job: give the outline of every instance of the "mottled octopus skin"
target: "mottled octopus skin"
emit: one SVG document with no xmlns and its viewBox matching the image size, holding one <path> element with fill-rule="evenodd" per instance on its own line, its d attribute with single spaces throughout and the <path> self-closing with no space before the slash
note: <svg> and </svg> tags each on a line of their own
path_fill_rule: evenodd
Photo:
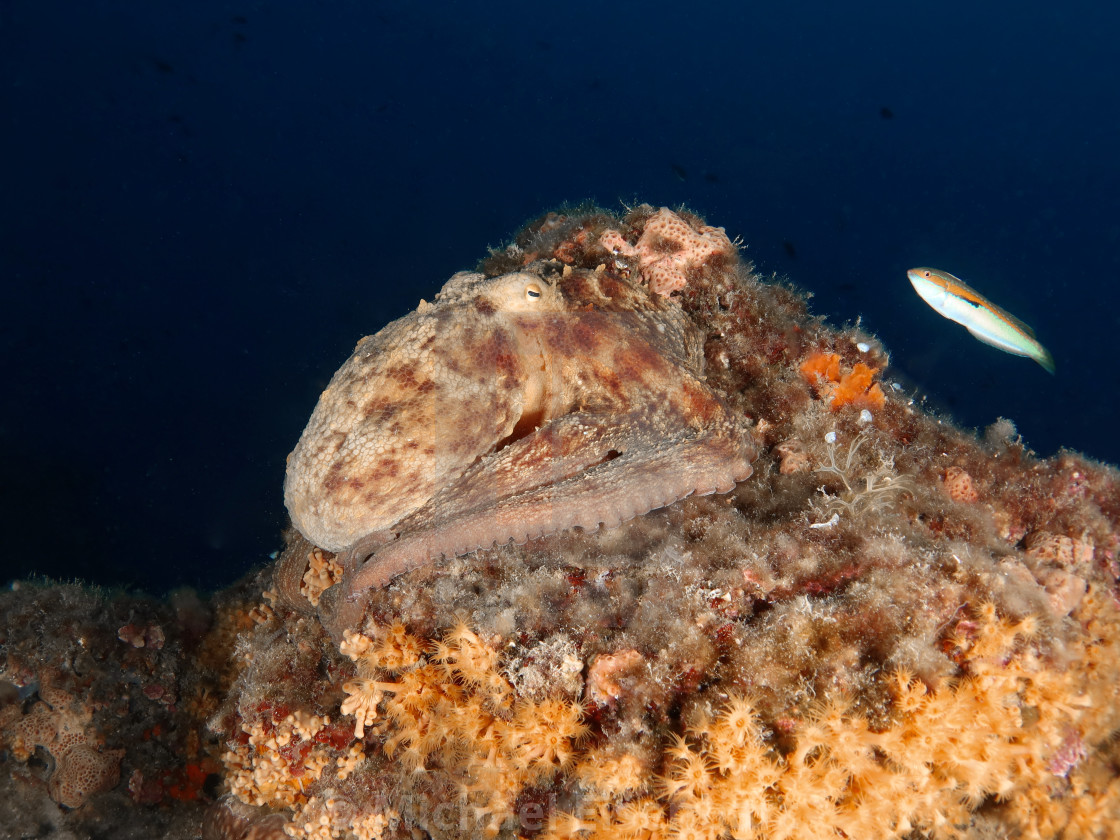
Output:
<svg viewBox="0 0 1120 840">
<path fill-rule="evenodd" d="M 749 475 L 756 450 L 748 427 L 703 380 L 702 336 L 676 303 L 604 272 L 569 271 L 550 283 L 541 269 L 490 278 L 469 272 L 454 275 L 434 300 L 361 341 L 326 389 L 288 462 L 284 497 L 295 527 L 312 542 L 332 552 L 347 552 L 349 599 L 422 564 L 512 540 L 518 543 L 572 527 L 611 526 L 689 495 L 727 492 Z"/>
</svg>

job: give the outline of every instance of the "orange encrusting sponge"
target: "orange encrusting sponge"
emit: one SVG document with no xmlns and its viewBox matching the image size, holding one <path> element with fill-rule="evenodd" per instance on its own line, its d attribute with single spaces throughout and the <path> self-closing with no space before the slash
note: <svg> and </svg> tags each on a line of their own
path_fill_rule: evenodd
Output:
<svg viewBox="0 0 1120 840">
<path fill-rule="evenodd" d="M 798 367 L 801 374 L 821 396 L 829 399 L 831 408 L 835 411 L 846 405 L 869 408 L 881 408 L 885 402 L 885 397 L 878 383 L 873 380 L 878 370 L 859 361 L 848 373 L 842 373 L 839 354 L 814 351 Z"/>
</svg>

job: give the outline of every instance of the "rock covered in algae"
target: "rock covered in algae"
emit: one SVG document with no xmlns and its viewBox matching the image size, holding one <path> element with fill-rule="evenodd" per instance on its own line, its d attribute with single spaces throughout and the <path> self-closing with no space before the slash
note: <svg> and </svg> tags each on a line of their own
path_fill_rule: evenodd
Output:
<svg viewBox="0 0 1120 840">
<path fill-rule="evenodd" d="M 18 581 L 0 596 L 0 837 L 88 838 L 92 837 L 196 839 L 203 814 L 221 787 L 224 770 L 219 760 L 222 743 L 205 728 L 234 676 L 233 647 L 239 633 L 249 627 L 261 586 L 249 580 L 206 603 L 190 591 L 177 592 L 161 602 L 146 596 L 38 581 Z"/>
<path fill-rule="evenodd" d="M 1003 420 L 981 439 L 925 412 L 911 396 L 882 380 L 888 355 L 871 334 L 830 328 L 807 313 L 803 297 L 781 283 L 764 281 L 738 259 L 681 258 L 683 249 L 703 248 L 715 229 L 690 214 L 642 206 L 621 218 L 597 211 L 547 214 L 478 266 L 488 277 L 529 268 L 545 276 L 594 271 L 668 297 L 704 332 L 705 379 L 752 428 L 762 450 L 751 477 L 729 495 L 688 499 L 606 531 L 573 530 L 518 546 L 494 547 L 407 574 L 341 610 L 345 562 L 292 533 L 268 597 L 267 620 L 239 639 L 237 682 L 210 726 L 226 740 L 226 782 L 237 801 L 284 817 L 293 837 L 806 838 L 1118 836 L 1120 621 L 1117 598 L 1120 475 L 1069 451 L 1037 460 Z M 693 232 L 668 238 L 648 233 L 651 226 Z"/>
<path fill-rule="evenodd" d="M 67 586 L 22 584 L 0 595 L 0 836 L 272 838 L 663 838 L 1120 837 L 1120 607 L 1120 475 L 1070 451 L 1039 461 L 1002 420 L 980 437 L 956 429 L 889 382 L 886 353 L 872 335 L 829 327 L 808 314 L 803 297 L 728 254 L 723 233 L 687 213 L 640 206 L 622 218 L 591 210 L 544 215 L 477 268 L 491 277 L 528 268 L 548 276 L 596 272 L 677 305 L 704 338 L 705 381 L 750 429 L 759 449 L 752 476 L 728 495 L 690 498 L 603 532 L 572 530 L 524 545 L 492 548 L 411 572 L 340 611 L 345 561 L 290 532 L 281 562 L 207 603 L 182 593 L 167 603 Z"/>
</svg>

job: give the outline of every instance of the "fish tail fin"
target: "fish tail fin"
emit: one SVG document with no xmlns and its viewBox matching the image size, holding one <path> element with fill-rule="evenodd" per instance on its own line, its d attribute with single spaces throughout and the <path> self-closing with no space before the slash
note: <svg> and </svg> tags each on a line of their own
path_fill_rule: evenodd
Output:
<svg viewBox="0 0 1120 840">
<path fill-rule="evenodd" d="M 1040 353 L 1033 358 L 1051 375 L 1055 375 L 1056 371 L 1055 361 L 1051 353 L 1045 347 L 1039 346 Z"/>
</svg>

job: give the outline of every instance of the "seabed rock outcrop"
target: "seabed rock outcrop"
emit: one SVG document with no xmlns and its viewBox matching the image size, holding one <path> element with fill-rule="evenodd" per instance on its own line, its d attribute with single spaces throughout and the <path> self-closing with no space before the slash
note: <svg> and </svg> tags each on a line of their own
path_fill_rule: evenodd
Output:
<svg viewBox="0 0 1120 840">
<path fill-rule="evenodd" d="M 832 328 L 808 313 L 804 297 L 779 281 L 758 277 L 723 233 L 689 213 L 641 206 L 620 217 L 592 209 L 547 214 L 477 267 L 486 277 L 530 270 L 558 288 L 595 275 L 680 309 L 703 337 L 704 381 L 749 430 L 758 452 L 752 475 L 728 494 L 688 498 L 606 530 L 569 529 L 522 545 L 502 545 L 424 566 L 348 599 L 349 558 L 316 547 L 292 529 L 279 562 L 205 604 L 183 592 L 167 603 L 28 581 L 1 595 L 0 836 L 399 838 L 859 838 L 1120 837 L 1120 473 L 1072 451 L 1037 459 L 1004 420 L 978 435 L 956 428 L 891 380 L 886 349 L 867 331 Z"/>
</svg>

